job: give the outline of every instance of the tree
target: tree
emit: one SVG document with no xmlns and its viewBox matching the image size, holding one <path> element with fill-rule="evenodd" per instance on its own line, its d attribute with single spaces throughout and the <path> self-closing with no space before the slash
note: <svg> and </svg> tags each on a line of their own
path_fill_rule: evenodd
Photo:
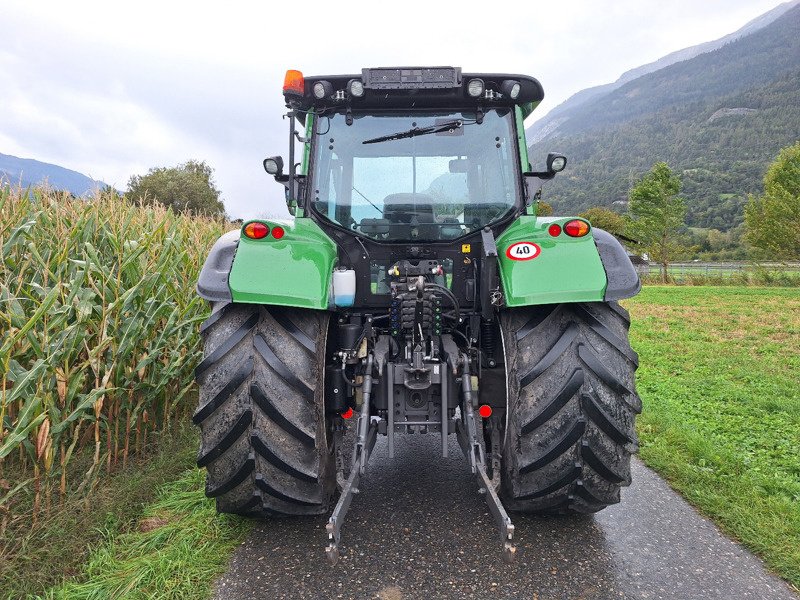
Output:
<svg viewBox="0 0 800 600">
<path fill-rule="evenodd" d="M 681 185 L 679 177 L 673 174 L 667 163 L 659 162 L 654 164 L 651 170 L 639 180 L 630 192 L 629 219 L 625 234 L 637 240 L 650 258 L 661 265 L 662 282 L 667 283 L 667 270 L 673 256 L 683 248 L 677 240 L 681 229 L 685 226 L 686 204 L 683 198 L 678 197 Z"/>
<path fill-rule="evenodd" d="M 626 226 L 626 222 L 623 216 L 610 209 L 603 207 L 593 207 L 578 215 L 578 216 L 589 221 L 593 226 L 604 230 L 614 235 L 623 235 Z"/>
<path fill-rule="evenodd" d="M 135 175 L 130 178 L 126 195 L 131 200 L 147 204 L 158 203 L 171 208 L 176 212 L 217 216 L 224 214 L 224 206 L 220 199 L 220 193 L 212 179 L 213 169 L 202 161 L 190 160 L 178 166 L 170 168 L 151 168 L 146 175 Z"/>
<path fill-rule="evenodd" d="M 546 216 L 552 216 L 554 211 L 552 206 L 548 203 L 541 200 L 537 202 L 536 212 L 537 216 L 543 217 Z"/>
<path fill-rule="evenodd" d="M 773 259 L 800 260 L 800 230 L 797 225 L 800 221 L 800 142 L 782 150 L 769 168 L 764 178 L 764 194 L 759 197 L 751 197 L 745 208 L 746 238 L 754 247 L 764 251 Z"/>
</svg>

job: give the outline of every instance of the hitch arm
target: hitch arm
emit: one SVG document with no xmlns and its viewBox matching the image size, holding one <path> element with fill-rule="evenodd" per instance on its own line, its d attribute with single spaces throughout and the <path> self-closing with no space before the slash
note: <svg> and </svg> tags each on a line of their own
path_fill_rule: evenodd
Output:
<svg viewBox="0 0 800 600">
<path fill-rule="evenodd" d="M 472 472 L 476 477 L 479 487 L 479 493 L 483 494 L 496 524 L 503 545 L 502 552 L 503 560 L 509 564 L 514 560 L 516 553 L 516 547 L 513 542 L 514 526 L 503 505 L 496 491 L 494 484 L 486 472 L 485 453 L 478 435 L 478 422 L 472 404 L 472 390 L 470 378 L 469 356 L 462 354 L 463 371 L 462 376 L 462 418 L 456 422 L 456 432 L 459 443 L 470 465 Z"/>
<path fill-rule="evenodd" d="M 367 358 L 362 394 L 362 404 L 357 426 L 358 432 L 353 455 L 353 463 L 348 477 L 345 481 L 338 501 L 326 526 L 328 542 L 325 552 L 331 564 L 337 564 L 339 557 L 339 546 L 341 535 L 341 528 L 353 498 L 358 491 L 361 476 L 365 473 L 367 463 L 376 440 L 377 430 L 377 423 L 371 423 L 370 410 L 372 379 L 373 356 L 371 353 Z"/>
<path fill-rule="evenodd" d="M 369 428 L 366 437 L 364 448 L 366 452 L 361 453 L 351 469 L 349 476 L 345 482 L 336 506 L 326 526 L 326 530 L 328 537 L 328 544 L 325 550 L 327 556 L 331 564 L 337 564 L 340 555 L 339 548 L 341 536 L 341 528 L 353 498 L 354 494 L 358 493 L 358 487 L 362 473 L 376 440 L 377 424 L 373 423 Z"/>
</svg>

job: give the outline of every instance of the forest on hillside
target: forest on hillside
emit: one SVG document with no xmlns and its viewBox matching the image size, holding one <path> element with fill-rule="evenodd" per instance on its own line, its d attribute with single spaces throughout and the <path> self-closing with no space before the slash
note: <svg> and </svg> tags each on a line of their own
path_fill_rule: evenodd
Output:
<svg viewBox="0 0 800 600">
<path fill-rule="evenodd" d="M 688 225 L 726 230 L 741 224 L 747 195 L 761 192 L 763 174 L 780 149 L 800 139 L 800 37 L 797 33 L 800 22 L 800 6 L 764 29 L 719 49 L 639 78 L 600 99 L 576 108 L 555 132 L 531 147 L 531 162 L 540 162 L 549 150 L 564 153 L 569 157 L 569 167 L 544 190 L 548 200 L 559 214 L 575 213 L 592 206 L 609 206 L 626 201 L 632 183 L 658 161 L 665 161 L 681 176 L 688 207 Z"/>
</svg>

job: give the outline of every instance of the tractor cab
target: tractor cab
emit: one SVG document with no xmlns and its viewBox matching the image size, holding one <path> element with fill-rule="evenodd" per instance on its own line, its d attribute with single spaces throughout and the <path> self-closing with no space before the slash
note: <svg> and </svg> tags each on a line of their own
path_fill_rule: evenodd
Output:
<svg viewBox="0 0 800 600">
<path fill-rule="evenodd" d="M 295 188 L 288 180 L 299 176 L 290 170 L 288 176 L 277 174 L 288 185 L 290 209 L 299 201 L 301 208 L 320 220 L 378 241 L 433 242 L 462 237 L 524 209 L 526 192 L 522 174 L 529 170 L 521 129 L 523 120 L 544 97 L 539 81 L 522 75 L 464 74 L 457 67 L 364 69 L 360 75 L 304 77 L 297 71 L 288 71 L 283 93 L 288 106 L 306 127 L 306 142 L 310 145 Z"/>
<path fill-rule="evenodd" d="M 478 124 L 476 112 L 430 110 L 414 112 L 354 115 L 350 126 L 342 113 L 320 118 L 319 126 L 327 133 L 312 149 L 310 210 L 321 219 L 377 241 L 414 243 L 453 240 L 476 231 L 518 210 L 521 205 L 520 170 L 512 109 L 490 110 Z"/>
<path fill-rule="evenodd" d="M 388 273 L 399 260 L 435 260 L 445 276 L 447 285 L 465 307 L 477 304 L 476 271 L 483 245 L 482 231 L 487 228 L 492 241 L 522 213 L 535 214 L 536 189 L 532 184 L 554 176 L 555 171 L 531 173 L 524 141 L 523 120 L 544 97 L 540 83 L 530 76 L 485 73 L 467 74 L 454 67 L 365 69 L 358 75 L 303 77 L 299 71 L 288 71 L 283 90 L 294 128 L 296 121 L 305 126 L 305 137 L 293 131 L 292 136 L 306 143 L 299 171 L 293 156 L 289 157 L 289 172 L 284 175 L 279 156 L 266 159 L 265 168 L 287 187 L 287 203 L 292 214 L 310 218 L 330 237 L 337 241 L 338 266 L 352 272 L 356 280 L 355 306 L 381 307 L 390 304 Z"/>
</svg>

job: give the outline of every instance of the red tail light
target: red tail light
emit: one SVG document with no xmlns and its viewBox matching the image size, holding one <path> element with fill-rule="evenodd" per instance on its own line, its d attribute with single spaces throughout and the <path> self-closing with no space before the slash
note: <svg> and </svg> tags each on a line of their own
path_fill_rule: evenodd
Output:
<svg viewBox="0 0 800 600">
<path fill-rule="evenodd" d="M 352 418 L 354 412 L 352 408 L 350 406 L 345 412 L 341 413 L 341 417 L 345 419 L 349 419 Z"/>
<path fill-rule="evenodd" d="M 582 237 L 589 233 L 590 227 L 589 223 L 582 220 L 576 219 L 566 223 L 564 226 L 564 232 L 571 237 Z"/>
<path fill-rule="evenodd" d="M 281 239 L 285 234 L 285 230 L 280 226 L 274 226 L 272 229 L 272 236 L 276 239 Z"/>
<path fill-rule="evenodd" d="M 549 226 L 548 231 L 549 235 L 553 236 L 551 237 L 556 237 L 560 235 L 562 231 L 561 226 L 558 224 L 554 223 Z"/>
<path fill-rule="evenodd" d="M 490 417 L 492 414 L 492 407 L 484 404 L 479 407 L 478 411 L 480 416 L 485 419 L 486 418 Z"/>
<path fill-rule="evenodd" d="M 244 231 L 245 236 L 252 239 L 261 239 L 269 235 L 270 231 L 269 227 L 263 223 L 259 222 L 250 222 L 245 226 Z"/>
</svg>

